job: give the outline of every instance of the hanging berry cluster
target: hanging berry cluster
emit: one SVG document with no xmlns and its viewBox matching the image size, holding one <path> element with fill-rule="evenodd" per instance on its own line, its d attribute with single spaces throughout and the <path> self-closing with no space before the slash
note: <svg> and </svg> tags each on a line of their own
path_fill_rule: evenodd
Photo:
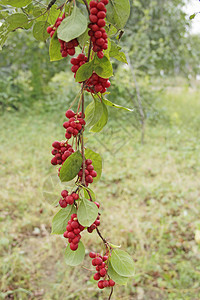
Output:
<svg viewBox="0 0 200 300">
<path fill-rule="evenodd" d="M 99 169 L 96 155 L 98 154 L 89 149 L 85 148 L 83 137 L 88 116 L 84 114 L 85 108 L 85 100 L 84 95 L 85 91 L 90 92 L 95 102 L 97 98 L 103 104 L 104 100 L 103 95 L 110 86 L 109 78 L 100 77 L 106 74 L 106 77 L 112 76 L 112 66 L 107 56 L 104 57 L 105 50 L 108 49 L 108 27 L 106 27 L 106 15 L 107 11 L 106 7 L 110 0 L 93 0 L 89 2 L 89 6 L 87 0 L 83 0 L 89 13 L 90 24 L 85 26 L 90 28 L 88 32 L 90 42 L 87 46 L 80 47 L 82 52 L 76 57 L 71 58 L 71 70 L 74 74 L 74 76 L 81 85 L 80 97 L 76 112 L 69 108 L 65 114 L 67 120 L 63 124 L 64 129 L 66 130 L 65 135 L 66 141 L 56 141 L 52 144 L 53 148 L 52 152 L 53 158 L 51 161 L 52 165 L 59 165 L 58 174 L 62 182 L 75 180 L 72 190 L 68 188 L 62 190 L 60 199 L 58 203 L 61 209 L 55 217 L 59 218 L 63 216 L 62 222 L 56 220 L 56 231 L 63 234 L 64 238 L 68 241 L 66 249 L 66 261 L 69 255 L 68 265 L 75 265 L 79 259 L 84 248 L 82 241 L 83 234 L 96 232 L 103 242 L 106 250 L 102 253 L 90 252 L 89 256 L 92 258 L 92 265 L 96 268 L 96 272 L 93 276 L 94 280 L 99 282 L 97 285 L 99 289 L 103 289 L 107 287 L 111 288 L 109 299 L 111 299 L 115 283 L 126 283 L 128 277 L 132 275 L 133 271 L 128 272 L 127 268 L 130 264 L 131 259 L 126 252 L 121 253 L 103 237 L 100 231 L 100 205 L 95 199 L 94 191 L 87 187 L 100 177 L 101 168 Z M 75 54 L 75 47 L 80 46 L 76 38 L 68 42 L 59 39 L 61 47 L 61 52 L 63 57 L 72 56 Z M 62 17 L 58 17 L 54 25 L 46 29 L 52 38 L 65 17 L 64 13 Z M 88 65 L 90 65 L 88 77 L 80 76 L 86 69 L 86 75 Z M 101 71 L 98 65 L 105 64 L 105 73 Z M 119 265 L 122 260 L 126 266 L 119 269 Z M 111 67 L 111 72 L 106 71 L 109 64 Z M 116 257 L 121 255 L 121 259 L 118 262 Z M 57 230 L 58 223 L 63 225 Z M 73 6 L 73 2 L 69 1 L 69 5 Z M 58 31 L 58 35 L 61 28 L 61 26 Z M 93 120 L 93 115 L 90 121 Z"/>
<path fill-rule="evenodd" d="M 106 13 L 107 11 L 105 5 L 106 5 L 110 2 L 107 0 L 99 0 L 101 1 L 95 0 L 97 1 L 91 1 L 90 4 L 90 15 L 89 17 L 91 22 L 88 27 L 90 28 L 89 32 L 88 33 L 91 38 L 91 40 L 93 44 L 93 51 L 98 53 L 97 54 L 97 55 L 100 59 L 104 57 L 103 49 L 105 51 L 108 47 L 108 39 L 107 41 L 108 36 L 105 29 L 106 21 L 105 23 Z"/>
<path fill-rule="evenodd" d="M 78 249 L 78 245 L 81 238 L 80 232 L 84 230 L 85 229 L 78 221 L 77 214 L 72 214 L 70 219 L 68 222 L 68 226 L 67 224 L 66 230 L 63 235 L 66 239 L 67 238 L 70 245 L 70 249 L 73 251 L 75 251 Z"/>
<path fill-rule="evenodd" d="M 61 49 L 60 51 L 62 55 L 62 57 L 67 57 L 68 55 L 73 56 L 75 53 L 75 46 L 76 48 L 79 44 L 77 39 L 74 39 L 68 42 L 66 42 L 60 39 L 58 39 L 60 43 L 61 47 Z M 55 24 L 53 26 L 49 26 L 47 29 L 47 33 L 49 33 L 51 38 L 52 38 L 55 32 L 60 25 L 64 18 L 65 18 L 65 14 L 62 15 L 64 16 L 57 18 Z"/>
<path fill-rule="evenodd" d="M 95 281 L 99 281 L 98 283 L 98 287 L 101 289 L 108 287 L 112 287 L 116 284 L 115 283 L 112 279 L 108 278 L 107 280 L 108 274 L 107 276 L 108 264 L 108 255 L 106 255 L 102 257 L 99 253 L 91 252 L 90 252 L 89 256 L 93 259 L 92 261 L 92 265 L 96 267 L 97 274 L 96 272 L 93 277 Z M 103 280 L 100 280 L 100 278 L 103 278 Z"/>
</svg>

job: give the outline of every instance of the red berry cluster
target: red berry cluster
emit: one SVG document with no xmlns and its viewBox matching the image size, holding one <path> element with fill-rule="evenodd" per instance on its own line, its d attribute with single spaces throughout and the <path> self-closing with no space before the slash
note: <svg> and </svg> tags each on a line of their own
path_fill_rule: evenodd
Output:
<svg viewBox="0 0 200 300">
<path fill-rule="evenodd" d="M 68 224 L 66 228 L 66 231 L 63 236 L 66 238 L 68 238 L 68 242 L 70 243 L 70 248 L 72 251 L 76 251 L 78 248 L 78 244 L 81 238 L 80 232 L 84 230 L 84 227 L 79 223 L 77 218 L 77 214 L 73 214 L 72 213 L 71 218 L 68 222 Z"/>
<path fill-rule="evenodd" d="M 79 195 L 78 194 L 73 192 L 73 193 L 69 195 L 68 191 L 67 190 L 63 190 L 61 193 L 62 198 L 60 199 L 59 203 L 62 208 L 66 208 L 68 204 L 69 205 L 73 205 L 75 203 L 73 202 L 79 199 Z"/>
<path fill-rule="evenodd" d="M 58 39 L 60 43 L 61 47 L 61 49 L 60 51 L 62 55 L 62 57 L 67 57 L 68 55 L 73 56 L 75 53 L 75 46 L 76 48 L 79 44 L 77 39 L 74 39 L 68 42 L 66 42 L 60 39 Z M 62 21 L 65 17 L 65 14 L 63 14 L 62 18 L 60 17 L 58 17 L 55 23 L 52 27 L 50 25 L 47 29 L 48 34 L 49 33 L 52 38 L 56 30 L 60 25 Z"/>
<path fill-rule="evenodd" d="M 87 159 L 85 162 L 85 179 L 87 187 L 88 185 L 88 184 L 93 182 L 93 178 L 97 176 L 97 172 L 94 169 L 93 164 L 92 166 L 92 161 L 91 159 Z M 82 168 L 81 168 L 78 174 L 78 175 L 80 179 L 81 182 L 82 180 L 83 172 Z M 82 166 L 83 168 L 83 165 Z"/>
<path fill-rule="evenodd" d="M 99 281 L 98 283 L 98 287 L 101 289 L 105 288 L 106 287 L 112 287 L 116 284 L 115 283 L 112 279 L 106 280 L 107 271 L 108 267 L 107 263 L 108 259 L 108 256 L 106 255 L 102 257 L 99 253 L 92 252 L 91 251 L 89 255 L 91 259 L 92 258 L 93 258 L 92 263 L 93 266 L 96 266 L 96 269 L 97 273 L 93 276 L 94 280 Z M 100 278 L 104 278 L 104 280 L 100 280 Z"/>
<path fill-rule="evenodd" d="M 111 84 L 108 78 L 106 79 L 99 76 L 94 72 L 93 72 L 92 76 L 85 82 L 86 88 L 87 91 L 92 93 L 96 93 L 100 92 L 101 93 L 105 93 L 107 88 L 109 88 Z"/>
<path fill-rule="evenodd" d="M 68 144 L 67 141 L 63 141 L 61 142 L 55 141 L 52 145 L 54 149 L 53 149 L 51 153 L 55 156 L 54 157 L 51 161 L 51 164 L 54 165 L 60 165 L 64 163 L 64 162 L 74 151 L 71 145 Z"/>
<path fill-rule="evenodd" d="M 76 114 L 72 110 L 68 110 L 65 115 L 70 120 L 68 121 L 63 123 L 63 127 L 66 129 L 66 133 L 65 135 L 66 139 L 70 139 L 72 136 L 72 134 L 75 138 L 81 131 L 82 129 L 84 132 L 84 125 L 86 124 L 84 118 L 85 116 L 82 117 L 82 113 L 80 112 Z"/>
<path fill-rule="evenodd" d="M 85 54 L 82 53 L 78 55 L 77 58 L 72 58 L 71 61 L 70 61 L 73 66 L 72 65 L 71 70 L 74 74 L 75 72 L 74 76 L 75 78 L 76 74 L 76 73 L 80 66 L 81 66 L 87 62 L 87 56 L 86 58 Z"/>
<path fill-rule="evenodd" d="M 96 0 L 90 2 L 90 15 L 89 17 L 91 22 L 88 27 L 90 28 L 89 32 L 88 33 L 90 37 L 91 35 L 91 40 L 93 44 L 93 51 L 98 53 L 97 54 L 97 55 L 100 59 L 104 57 L 103 49 L 105 51 L 108 47 L 108 42 L 107 38 L 108 38 L 107 34 L 104 28 L 106 24 L 105 20 L 107 11 L 105 5 L 109 4 L 109 0 Z"/>
</svg>

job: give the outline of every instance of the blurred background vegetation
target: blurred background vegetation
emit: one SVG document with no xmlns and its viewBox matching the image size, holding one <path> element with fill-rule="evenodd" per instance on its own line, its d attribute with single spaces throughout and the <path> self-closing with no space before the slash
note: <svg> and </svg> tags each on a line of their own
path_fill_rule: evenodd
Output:
<svg viewBox="0 0 200 300">
<path fill-rule="evenodd" d="M 113 243 L 120 244 L 133 256 L 136 264 L 136 277 L 125 287 L 117 287 L 113 299 L 136 300 L 196 300 L 200 299 L 200 228 L 199 211 L 200 207 L 199 180 L 200 162 L 199 128 L 200 91 L 198 78 L 200 73 L 200 35 L 191 35 L 190 22 L 183 9 L 185 2 L 181 0 L 166 1 L 152 0 L 131 0 L 131 15 L 120 43 L 126 53 L 129 65 L 112 60 L 115 71 L 108 99 L 114 102 L 134 109 L 133 113 L 110 109 L 110 121 L 106 128 L 98 136 L 88 133 L 88 146 L 100 153 L 104 159 L 104 170 L 102 179 L 94 188 L 98 199 L 102 204 L 102 231 Z M 62 126 L 65 111 L 69 106 L 79 89 L 70 71 L 71 66 L 68 58 L 58 62 L 50 63 L 48 55 L 48 43 L 36 42 L 29 31 L 18 30 L 10 35 L 0 54 L 0 120 L 1 132 L 0 155 L 2 164 L 0 185 L 2 238 L 0 244 L 1 259 L 0 264 L 0 278 L 1 290 L 0 299 L 98 299 L 103 300 L 108 298 L 106 292 L 99 291 L 91 279 L 93 272 L 80 267 L 70 268 L 64 264 L 63 252 L 66 242 L 59 237 L 51 236 L 51 220 L 56 211 L 42 195 L 45 188 L 59 197 L 60 190 L 53 179 L 53 187 L 50 178 L 51 174 L 55 179 L 56 170 L 50 165 L 51 153 L 51 143 L 55 140 L 63 140 L 64 132 Z M 84 235 L 83 240 L 88 250 L 102 250 L 93 233 L 89 236 Z M 85 260 L 84 266 L 90 270 L 89 259 Z"/>
</svg>

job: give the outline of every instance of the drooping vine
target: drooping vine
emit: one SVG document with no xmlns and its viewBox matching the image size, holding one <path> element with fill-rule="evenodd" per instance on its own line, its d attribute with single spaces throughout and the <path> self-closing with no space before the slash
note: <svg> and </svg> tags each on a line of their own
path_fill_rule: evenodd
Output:
<svg viewBox="0 0 200 300">
<path fill-rule="evenodd" d="M 51 24 L 40 17 L 45 15 L 45 11 L 34 19 L 33 34 L 38 40 L 45 40 L 50 37 L 50 45 L 49 52 L 51 62 L 75 55 L 78 50 L 78 55 L 70 60 L 72 65 L 71 70 L 77 83 L 80 84 L 80 91 L 72 103 L 74 109 L 68 108 L 65 114 L 66 120 L 63 124 L 63 141 L 53 141 L 51 165 L 58 166 L 58 175 L 62 183 L 73 181 L 75 186 L 70 190 L 61 190 L 61 197 L 58 203 L 60 209 L 53 219 L 52 228 L 52 234 L 62 234 L 67 241 L 65 256 L 66 263 L 71 266 L 76 266 L 83 261 L 85 254 L 85 248 L 82 241 L 82 237 L 85 232 L 90 233 L 95 232 L 102 241 L 104 250 L 100 253 L 91 248 L 89 255 L 96 270 L 93 276 L 99 289 L 111 288 L 109 299 L 112 297 L 114 284 L 126 284 L 128 280 L 134 273 L 134 264 L 130 255 L 109 242 L 101 233 L 101 220 L 100 205 L 97 201 L 95 195 L 90 186 L 100 180 L 102 168 L 102 160 L 99 154 L 85 146 L 84 132 L 87 126 L 91 132 L 99 133 L 108 122 L 108 106 L 116 108 L 130 110 L 113 103 L 106 98 L 106 93 L 111 84 L 109 78 L 113 76 L 111 57 L 126 63 L 126 58 L 117 42 L 121 34 L 121 30 L 125 25 L 130 12 L 129 0 L 105 0 L 79 1 L 72 1 L 64 1 L 60 7 L 55 6 L 56 1 L 51 1 L 46 10 L 50 15 Z M 21 28 L 25 26 L 22 21 L 17 21 Z M 89 98 L 93 101 L 85 106 Z M 34 5 L 30 0 L 28 5 Z M 29 25 L 29 19 L 25 22 Z M 30 11 L 27 6 L 25 10 Z"/>
</svg>

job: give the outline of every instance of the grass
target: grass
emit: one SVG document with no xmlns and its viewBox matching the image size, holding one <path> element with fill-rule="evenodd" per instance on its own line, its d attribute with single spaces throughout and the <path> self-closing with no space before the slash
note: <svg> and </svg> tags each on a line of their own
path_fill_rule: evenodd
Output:
<svg viewBox="0 0 200 300">
<path fill-rule="evenodd" d="M 130 253 L 135 261 L 135 277 L 129 280 L 128 286 L 116 286 L 113 300 L 123 299 L 168 300 L 200 300 L 200 247 L 194 233 L 200 229 L 199 211 L 200 207 L 200 184 L 199 180 L 200 162 L 199 128 L 200 122 L 199 111 L 200 107 L 198 91 L 184 90 L 169 90 L 164 96 L 160 105 L 166 109 L 169 122 L 159 123 L 155 126 L 147 126 L 145 145 L 139 144 L 140 134 L 132 129 L 130 124 L 126 124 L 129 130 L 116 130 L 117 123 L 111 123 L 97 138 L 90 134 L 87 146 L 103 155 L 104 160 L 102 180 L 93 187 L 101 206 L 101 231 L 112 243 L 120 245 Z M 99 291 L 91 279 L 94 273 L 91 269 L 91 262 L 87 255 L 82 267 L 71 268 L 65 265 L 63 253 L 65 248 L 65 241 L 61 237 L 50 235 L 52 217 L 58 210 L 49 205 L 44 190 L 59 194 L 60 189 L 55 181 L 56 170 L 50 164 L 51 143 L 56 139 L 63 139 L 64 132 L 62 128 L 63 112 L 36 116 L 33 112 L 27 115 L 7 114 L 0 119 L 1 133 L 0 154 L 2 164 L 0 185 L 1 233 L 0 250 L 1 254 L 0 271 L 1 299 L 43 299 L 47 300 L 68 299 L 81 300 L 96 299 L 103 300 L 108 298 L 109 290 Z M 90 235 L 84 234 L 82 239 L 88 254 L 91 249 L 101 251 L 101 242 L 94 233 Z M 52 175 L 53 187 L 49 182 Z"/>
</svg>

